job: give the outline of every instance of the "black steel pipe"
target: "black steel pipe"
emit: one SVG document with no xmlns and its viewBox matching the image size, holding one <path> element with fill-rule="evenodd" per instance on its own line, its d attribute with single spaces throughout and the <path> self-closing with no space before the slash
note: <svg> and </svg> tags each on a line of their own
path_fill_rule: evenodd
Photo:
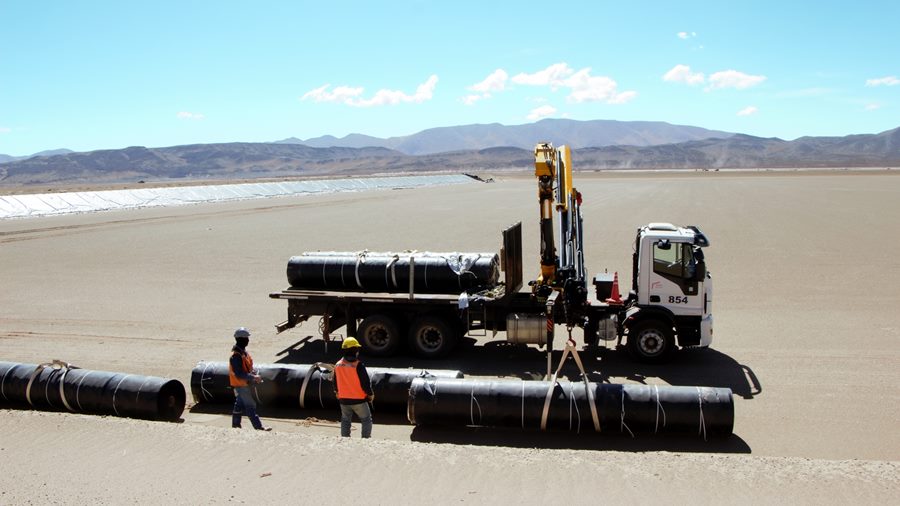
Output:
<svg viewBox="0 0 900 506">
<path fill-rule="evenodd" d="M 400 293 L 410 291 L 410 264 L 413 264 L 413 284 L 416 293 L 431 294 L 455 294 L 468 290 L 496 286 L 499 280 L 499 256 L 492 253 L 384 253 L 317 252 L 291 257 L 287 266 L 287 276 L 290 286 L 295 289 Z"/>
<path fill-rule="evenodd" d="M 296 408 L 338 408 L 338 403 L 333 390 L 332 372 L 323 366 L 296 364 L 257 364 L 256 368 L 263 381 L 254 387 L 254 396 L 259 404 Z M 439 370 L 399 369 L 367 367 L 375 398 L 374 406 L 378 410 L 391 410 L 402 412 L 406 409 L 409 388 L 414 379 L 422 377 L 431 378 L 463 378 L 461 371 Z M 234 395 L 229 383 L 228 362 L 200 362 L 193 368 L 191 376 L 191 392 L 196 403 L 221 404 L 234 402 Z"/>
<path fill-rule="evenodd" d="M 36 364 L 0 362 L 0 401 L 12 404 L 26 404 L 37 410 L 68 411 L 82 413 L 157 420 L 179 420 L 185 407 L 186 393 L 183 384 L 178 380 L 113 372 L 96 371 L 78 368 L 59 361 L 45 364 Z"/>
<path fill-rule="evenodd" d="M 555 384 L 545 381 L 486 380 L 421 378 L 413 381 L 409 392 L 408 419 L 415 425 L 460 425 L 506 427 L 560 431 L 595 432 L 590 399 L 596 408 L 600 431 L 631 434 L 646 433 L 677 433 L 698 435 L 702 437 L 732 434 L 734 414 L 731 389 L 706 387 L 629 385 L 588 383 L 561 381 Z"/>
</svg>

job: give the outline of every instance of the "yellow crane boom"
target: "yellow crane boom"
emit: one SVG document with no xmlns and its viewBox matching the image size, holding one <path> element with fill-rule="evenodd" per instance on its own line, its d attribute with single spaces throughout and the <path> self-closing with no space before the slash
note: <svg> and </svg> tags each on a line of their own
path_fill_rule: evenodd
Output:
<svg viewBox="0 0 900 506">
<path fill-rule="evenodd" d="M 585 274 L 583 260 L 581 230 L 580 195 L 572 184 L 572 165 L 570 148 L 565 145 L 555 148 L 551 143 L 538 143 L 534 150 L 535 177 L 538 181 L 538 197 L 540 208 L 540 275 L 532 284 L 534 293 L 546 293 L 549 289 L 562 291 L 567 280 L 571 280 L 583 286 Z M 560 246 L 557 254 L 557 236 Z"/>
</svg>

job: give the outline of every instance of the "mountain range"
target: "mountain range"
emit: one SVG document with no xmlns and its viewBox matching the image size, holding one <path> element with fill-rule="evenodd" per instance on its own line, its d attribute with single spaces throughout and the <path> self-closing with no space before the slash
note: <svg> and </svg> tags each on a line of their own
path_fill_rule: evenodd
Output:
<svg viewBox="0 0 900 506">
<path fill-rule="evenodd" d="M 544 119 L 534 123 L 508 126 L 497 123 L 468 125 L 427 129 L 412 135 L 386 138 L 380 138 L 359 134 L 351 134 L 339 139 L 331 135 L 301 140 L 294 137 L 276 142 L 282 144 L 301 144 L 312 147 L 348 147 L 352 148 L 373 147 L 384 147 L 409 155 L 422 155 L 469 150 L 480 150 L 495 147 L 515 147 L 530 150 L 536 142 L 551 140 L 558 144 L 567 144 L 575 148 L 620 145 L 647 146 L 713 138 L 729 138 L 733 133 L 711 130 L 693 126 L 675 125 L 663 122 L 602 120 L 580 121 L 565 119 Z"/>
<path fill-rule="evenodd" d="M 0 162 L 0 185 L 94 184 L 123 183 L 142 181 L 191 181 L 266 178 L 415 173 L 431 171 L 480 172 L 512 169 L 531 170 L 533 163 L 532 148 L 536 142 L 545 141 L 572 145 L 575 170 L 634 169 L 690 169 L 827 167 L 900 167 L 900 127 L 880 133 L 832 137 L 804 137 L 789 141 L 654 122 L 545 120 L 525 126 L 475 125 L 430 129 L 411 136 L 385 139 L 353 134 L 341 139 L 322 137 L 302 141 L 291 139 L 270 143 L 199 144 L 158 148 L 133 147 L 80 153 L 72 152 Z"/>
</svg>

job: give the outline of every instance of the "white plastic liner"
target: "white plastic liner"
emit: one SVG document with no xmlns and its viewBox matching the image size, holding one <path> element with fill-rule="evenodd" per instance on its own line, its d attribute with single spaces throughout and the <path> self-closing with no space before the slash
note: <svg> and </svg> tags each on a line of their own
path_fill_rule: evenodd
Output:
<svg viewBox="0 0 900 506">
<path fill-rule="evenodd" d="M 460 174 L 435 175 L 299 181 L 157 188 L 16 195 L 0 196 L 0 219 L 18 218 L 139 208 L 182 205 L 318 193 L 328 193 L 391 188 L 399 189 L 475 182 L 472 178 Z"/>
</svg>

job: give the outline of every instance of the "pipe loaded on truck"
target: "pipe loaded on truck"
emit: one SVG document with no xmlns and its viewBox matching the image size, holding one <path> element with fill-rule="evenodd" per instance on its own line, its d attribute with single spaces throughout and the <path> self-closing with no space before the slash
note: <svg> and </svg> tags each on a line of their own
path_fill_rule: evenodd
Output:
<svg viewBox="0 0 900 506">
<path fill-rule="evenodd" d="M 291 258 L 286 269 L 290 287 L 269 297 L 288 301 L 287 320 L 275 326 L 279 333 L 318 316 L 320 333 L 325 341 L 342 328 L 360 341 L 369 356 L 389 356 L 397 354 L 405 340 L 414 354 L 427 358 L 442 357 L 452 352 L 462 337 L 471 332 L 504 332 L 510 343 L 542 346 L 551 352 L 556 325 L 582 328 L 585 348 L 598 347 L 602 341 L 615 341 L 642 362 L 664 362 L 678 348 L 709 347 L 712 339 L 712 280 L 703 254 L 710 241 L 697 226 L 678 226 L 667 223 L 652 223 L 637 228 L 633 252 L 631 290 L 624 299 L 619 292 L 618 276 L 605 273 L 594 276 L 589 287 L 585 264 L 581 196 L 572 183 L 571 150 L 566 146 L 555 148 L 549 143 L 538 143 L 534 151 L 540 213 L 540 273 L 524 291 L 522 232 L 521 221 L 503 230 L 501 253 L 426 253 L 308 252 Z"/>
</svg>

